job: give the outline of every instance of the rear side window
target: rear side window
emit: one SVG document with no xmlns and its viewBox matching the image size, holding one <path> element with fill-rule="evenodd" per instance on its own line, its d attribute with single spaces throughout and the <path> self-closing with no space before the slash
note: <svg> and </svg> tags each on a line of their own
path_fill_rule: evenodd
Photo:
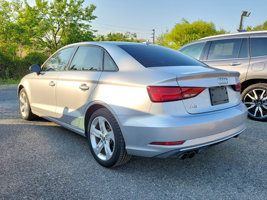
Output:
<svg viewBox="0 0 267 200">
<path fill-rule="evenodd" d="M 67 67 L 70 59 L 73 54 L 76 47 L 71 47 L 73 48 L 67 48 L 59 51 L 50 58 L 49 59 L 44 65 L 42 68 L 42 71 L 62 71 L 66 70 Z"/>
<path fill-rule="evenodd" d="M 177 51 L 169 48 L 152 45 L 135 44 L 131 45 L 120 45 L 118 46 L 129 54 L 141 64 L 145 67 L 152 67 L 173 66 L 205 66 L 204 64 Z"/>
<path fill-rule="evenodd" d="M 267 55 L 267 38 L 251 38 L 251 56 L 254 57 L 263 56 Z"/>
<path fill-rule="evenodd" d="M 117 71 L 117 69 L 118 69 L 116 65 L 112 59 L 107 52 L 104 52 L 104 71 Z"/>
<path fill-rule="evenodd" d="M 228 39 L 226 40 L 222 40 L 212 41 L 208 55 L 208 60 L 223 59 L 227 59 L 238 58 L 239 55 L 239 51 L 242 39 Z"/>
<path fill-rule="evenodd" d="M 102 70 L 103 52 L 103 50 L 102 49 L 98 47 L 88 46 L 82 46 L 80 47 L 79 47 L 72 61 L 70 66 L 70 70 L 87 71 L 98 71 Z"/>
<path fill-rule="evenodd" d="M 187 46 L 180 50 L 183 53 L 196 59 L 200 59 L 201 54 L 204 47 L 206 43 L 204 42 L 202 43 L 193 44 L 188 46 Z"/>
</svg>

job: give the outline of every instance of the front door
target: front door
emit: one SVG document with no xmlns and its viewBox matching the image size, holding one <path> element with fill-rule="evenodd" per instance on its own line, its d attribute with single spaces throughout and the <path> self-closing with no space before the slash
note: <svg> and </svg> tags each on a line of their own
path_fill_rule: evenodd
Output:
<svg viewBox="0 0 267 200">
<path fill-rule="evenodd" d="M 31 93 L 31 105 L 33 112 L 41 116 L 46 117 L 56 117 L 56 96 L 57 80 L 59 75 L 63 69 L 67 67 L 71 56 L 74 52 L 75 48 L 65 48 L 57 52 L 46 61 L 42 67 L 42 72 L 38 75 L 35 73 L 33 78 L 29 82 L 29 86 Z"/>
<path fill-rule="evenodd" d="M 38 76 L 35 72 L 33 77 L 29 82 L 29 89 L 31 92 L 31 107 L 32 111 L 40 116 L 47 117 L 45 116 L 51 117 L 55 116 L 56 104 L 56 99 L 55 90 L 57 82 L 57 79 L 58 73 L 54 71 L 43 71 Z"/>
</svg>

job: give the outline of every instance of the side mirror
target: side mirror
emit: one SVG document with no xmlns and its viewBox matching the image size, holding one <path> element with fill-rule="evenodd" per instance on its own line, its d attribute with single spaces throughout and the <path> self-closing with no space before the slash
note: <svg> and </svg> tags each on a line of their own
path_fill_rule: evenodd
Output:
<svg viewBox="0 0 267 200">
<path fill-rule="evenodd" d="M 36 74 L 39 75 L 41 71 L 41 69 L 40 65 L 36 64 L 30 66 L 30 71 L 38 73 Z"/>
</svg>

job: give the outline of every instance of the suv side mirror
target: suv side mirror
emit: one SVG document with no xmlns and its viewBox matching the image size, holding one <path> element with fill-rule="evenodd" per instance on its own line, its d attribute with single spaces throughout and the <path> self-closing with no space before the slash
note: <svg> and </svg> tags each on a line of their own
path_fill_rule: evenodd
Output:
<svg viewBox="0 0 267 200">
<path fill-rule="evenodd" d="M 30 71 L 38 73 L 36 74 L 39 75 L 41 71 L 41 69 L 40 65 L 36 64 L 30 66 Z"/>
</svg>

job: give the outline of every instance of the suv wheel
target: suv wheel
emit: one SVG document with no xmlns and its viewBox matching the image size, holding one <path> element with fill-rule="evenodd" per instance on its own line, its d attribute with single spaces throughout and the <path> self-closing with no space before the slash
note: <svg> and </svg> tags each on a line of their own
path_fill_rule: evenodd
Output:
<svg viewBox="0 0 267 200">
<path fill-rule="evenodd" d="M 248 111 L 248 116 L 253 119 L 262 121 L 267 120 L 267 84 L 265 83 L 257 83 L 259 84 L 254 84 L 246 88 L 242 93 L 242 100 L 247 107 Z"/>
<path fill-rule="evenodd" d="M 101 108 L 93 113 L 88 124 L 88 128 L 87 130 L 90 149 L 93 156 L 97 162 L 101 165 L 105 167 L 114 167 L 125 163 L 130 160 L 131 156 L 127 154 L 125 148 L 125 144 L 119 125 L 114 117 L 107 109 Z"/>
</svg>

